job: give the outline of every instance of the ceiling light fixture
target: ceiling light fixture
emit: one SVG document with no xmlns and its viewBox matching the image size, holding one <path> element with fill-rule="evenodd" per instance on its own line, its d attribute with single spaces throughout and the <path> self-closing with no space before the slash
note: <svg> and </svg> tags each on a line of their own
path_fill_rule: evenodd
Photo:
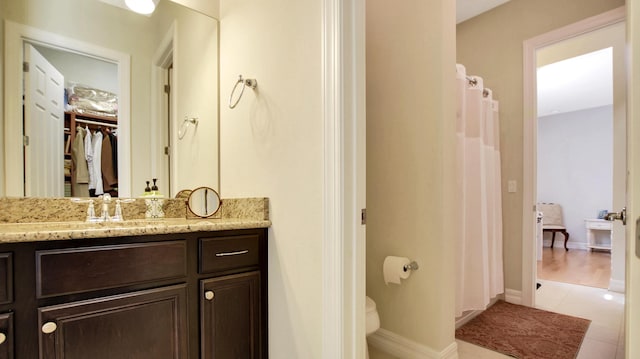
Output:
<svg viewBox="0 0 640 359">
<path fill-rule="evenodd" d="M 160 0 L 124 0 L 127 7 L 133 11 L 138 13 L 147 15 L 153 13 L 157 4 Z"/>
</svg>

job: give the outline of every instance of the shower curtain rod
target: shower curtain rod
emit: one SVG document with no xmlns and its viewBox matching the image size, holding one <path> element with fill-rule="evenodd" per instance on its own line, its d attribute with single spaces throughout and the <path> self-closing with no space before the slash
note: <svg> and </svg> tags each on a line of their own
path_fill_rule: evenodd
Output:
<svg viewBox="0 0 640 359">
<path fill-rule="evenodd" d="M 476 78 L 468 76 L 466 76 L 466 78 L 470 85 L 476 86 L 478 85 L 478 81 Z M 483 97 L 487 97 L 489 96 L 489 92 L 487 89 L 483 89 Z"/>
</svg>

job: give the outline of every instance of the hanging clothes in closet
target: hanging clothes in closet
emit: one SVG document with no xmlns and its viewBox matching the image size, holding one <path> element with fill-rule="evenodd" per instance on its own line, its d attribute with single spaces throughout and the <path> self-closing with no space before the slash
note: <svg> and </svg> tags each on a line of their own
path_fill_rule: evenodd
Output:
<svg viewBox="0 0 640 359">
<path fill-rule="evenodd" d="M 484 310 L 493 298 L 504 292 L 504 283 L 502 251 L 502 225 L 501 180 L 499 141 L 498 102 L 493 99 L 492 91 L 483 87 L 483 78 L 475 76 L 467 76 L 465 66 L 457 65 L 457 86 L 458 100 L 456 125 L 457 135 L 457 158 L 458 177 L 456 183 L 458 190 L 457 204 L 461 212 L 461 222 L 456 234 L 456 255 L 458 259 L 456 281 L 456 316 L 460 316 L 465 310 Z"/>
<path fill-rule="evenodd" d="M 87 160 L 86 159 L 84 142 L 87 131 L 80 126 L 77 126 L 76 133 L 72 147 L 71 155 L 72 159 L 72 197 L 89 197 L 88 184 L 89 180 Z"/>
<path fill-rule="evenodd" d="M 114 131 L 107 128 L 97 127 L 92 131 L 88 125 L 83 128 L 79 127 L 75 138 L 72 156 L 76 165 L 74 168 L 74 196 L 82 196 L 95 197 L 109 192 L 112 196 L 117 196 L 118 181 L 117 170 L 117 137 Z"/>
<path fill-rule="evenodd" d="M 103 193 L 109 193 L 116 190 L 118 185 L 117 174 L 116 167 L 117 169 L 117 143 L 115 137 L 117 137 L 106 128 L 103 136 L 101 152 L 101 169 L 103 188 Z"/>
</svg>

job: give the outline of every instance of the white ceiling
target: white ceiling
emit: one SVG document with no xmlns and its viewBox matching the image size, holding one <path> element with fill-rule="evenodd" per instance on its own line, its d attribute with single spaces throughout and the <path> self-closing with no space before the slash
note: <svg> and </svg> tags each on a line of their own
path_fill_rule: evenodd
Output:
<svg viewBox="0 0 640 359">
<path fill-rule="evenodd" d="M 511 0 L 456 0 L 456 23 L 462 22 L 498 6 Z"/>
<path fill-rule="evenodd" d="M 613 60 L 612 47 L 607 48 L 539 67 L 537 71 L 537 109 L 539 117 L 556 114 L 609 105 L 613 104 Z"/>
</svg>

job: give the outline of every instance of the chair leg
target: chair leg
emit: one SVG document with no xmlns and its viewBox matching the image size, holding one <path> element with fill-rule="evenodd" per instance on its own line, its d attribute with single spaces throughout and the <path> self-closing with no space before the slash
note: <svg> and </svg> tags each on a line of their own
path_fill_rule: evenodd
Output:
<svg viewBox="0 0 640 359">
<path fill-rule="evenodd" d="M 553 249 L 554 248 L 554 244 L 555 240 L 556 231 L 552 231 L 552 238 L 551 249 Z"/>
<path fill-rule="evenodd" d="M 565 250 L 568 251 L 567 243 L 569 239 L 569 233 L 566 231 L 561 232 L 563 233 L 565 237 L 564 246 Z"/>
</svg>

